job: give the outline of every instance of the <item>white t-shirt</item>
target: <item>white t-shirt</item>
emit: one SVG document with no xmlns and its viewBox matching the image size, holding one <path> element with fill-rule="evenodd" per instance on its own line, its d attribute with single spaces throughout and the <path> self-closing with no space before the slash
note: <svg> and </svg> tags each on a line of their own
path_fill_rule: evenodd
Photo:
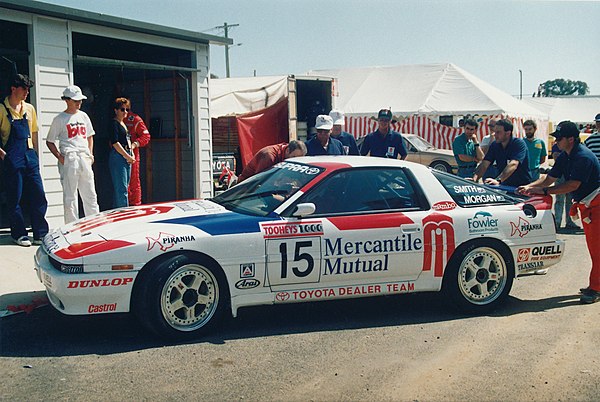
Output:
<svg viewBox="0 0 600 402">
<path fill-rule="evenodd" d="M 88 141 L 87 138 L 93 136 L 95 132 L 89 117 L 85 112 L 79 111 L 73 114 L 62 112 L 54 118 L 48 133 L 47 141 L 53 143 L 59 140 L 59 151 L 64 155 L 69 152 L 73 151 L 89 153 Z"/>
</svg>

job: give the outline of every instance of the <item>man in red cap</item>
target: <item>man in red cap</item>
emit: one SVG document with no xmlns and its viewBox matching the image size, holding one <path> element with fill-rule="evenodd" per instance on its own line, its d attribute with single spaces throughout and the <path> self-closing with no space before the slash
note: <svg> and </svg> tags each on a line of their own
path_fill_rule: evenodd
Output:
<svg viewBox="0 0 600 402">
<path fill-rule="evenodd" d="M 542 194 L 561 194 L 572 193 L 575 208 L 577 208 L 581 217 L 588 247 L 592 262 L 592 267 L 589 279 L 589 286 L 581 289 L 581 302 L 588 304 L 600 301 L 600 250 L 595 239 L 600 238 L 600 163 L 594 154 L 586 147 L 580 144 L 579 131 L 576 125 L 569 121 L 562 121 L 557 127 L 555 132 L 551 134 L 556 138 L 556 143 L 562 152 L 557 158 L 553 167 L 546 177 L 541 178 L 528 185 L 518 187 L 517 192 L 527 195 Z M 564 174 L 565 182 L 560 184 L 555 184 L 556 180 Z"/>
<path fill-rule="evenodd" d="M 131 170 L 131 176 L 128 188 L 128 195 L 129 205 L 133 206 L 141 204 L 141 198 L 140 165 L 139 148 L 144 147 L 149 143 L 151 136 L 144 122 L 140 116 L 130 111 L 124 122 L 126 125 L 131 137 L 132 147 L 134 153 L 135 161 L 132 165 Z"/>
</svg>

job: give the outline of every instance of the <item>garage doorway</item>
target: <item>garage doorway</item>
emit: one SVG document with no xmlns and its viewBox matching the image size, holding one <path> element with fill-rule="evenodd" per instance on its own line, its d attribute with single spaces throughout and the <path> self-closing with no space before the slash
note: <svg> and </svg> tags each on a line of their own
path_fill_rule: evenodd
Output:
<svg viewBox="0 0 600 402">
<path fill-rule="evenodd" d="M 144 120 L 151 134 L 151 140 L 148 146 L 140 149 L 140 176 L 143 203 L 167 201 L 194 197 L 194 175 L 193 150 L 194 144 L 191 91 L 192 52 L 183 50 L 73 32 L 74 83 L 81 87 L 88 100 L 83 103 L 82 109 L 90 116 L 96 132 L 94 151 L 96 161 L 94 167 L 100 210 L 112 209 L 112 187 L 108 165 L 108 154 L 110 150 L 108 135 L 113 116 L 112 103 L 116 97 L 124 96 L 132 101 L 132 110 Z"/>
</svg>

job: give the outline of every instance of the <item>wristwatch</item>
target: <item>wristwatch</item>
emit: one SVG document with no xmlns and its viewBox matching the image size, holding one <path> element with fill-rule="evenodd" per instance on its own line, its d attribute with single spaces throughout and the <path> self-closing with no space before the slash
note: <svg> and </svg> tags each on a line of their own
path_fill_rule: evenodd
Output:
<svg viewBox="0 0 600 402">
<path fill-rule="evenodd" d="M 481 145 L 478 143 L 474 143 L 474 147 L 478 147 Z"/>
</svg>

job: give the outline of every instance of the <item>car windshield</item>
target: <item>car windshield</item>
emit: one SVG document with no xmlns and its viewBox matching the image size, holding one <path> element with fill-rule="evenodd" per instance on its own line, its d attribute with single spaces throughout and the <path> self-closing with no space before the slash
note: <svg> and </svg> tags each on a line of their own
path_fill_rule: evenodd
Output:
<svg viewBox="0 0 600 402">
<path fill-rule="evenodd" d="M 276 209 L 286 200 L 311 181 L 320 175 L 325 169 L 314 166 L 298 163 L 284 161 L 265 171 L 253 176 L 212 199 L 212 201 L 221 205 L 229 210 L 242 213 L 259 216 L 267 216 Z"/>
<path fill-rule="evenodd" d="M 431 149 L 436 149 L 433 145 L 422 138 L 418 136 L 412 136 L 408 138 L 408 139 L 412 145 L 418 149 L 420 151 L 425 151 Z"/>
</svg>

